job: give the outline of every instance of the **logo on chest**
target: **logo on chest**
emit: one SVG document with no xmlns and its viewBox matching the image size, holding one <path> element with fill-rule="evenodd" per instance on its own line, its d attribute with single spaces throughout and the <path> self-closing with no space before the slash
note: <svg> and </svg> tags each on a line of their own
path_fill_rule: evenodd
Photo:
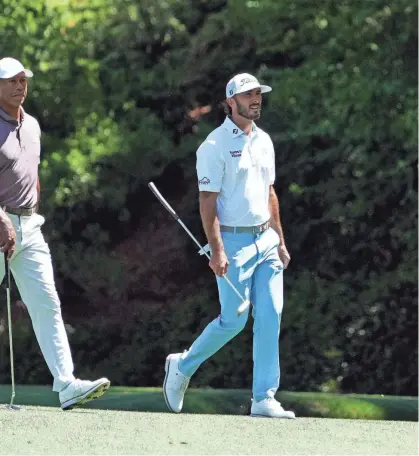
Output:
<svg viewBox="0 0 419 456">
<path fill-rule="evenodd" d="M 234 151 L 229 151 L 231 156 L 234 158 L 237 157 L 241 157 L 242 153 L 242 151 L 240 150 L 236 150 Z"/>
</svg>

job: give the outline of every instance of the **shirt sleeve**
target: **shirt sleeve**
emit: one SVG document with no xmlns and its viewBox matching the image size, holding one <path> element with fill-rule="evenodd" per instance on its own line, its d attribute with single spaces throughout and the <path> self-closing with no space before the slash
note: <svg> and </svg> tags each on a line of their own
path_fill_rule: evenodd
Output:
<svg viewBox="0 0 419 456">
<path fill-rule="evenodd" d="M 198 181 L 199 191 L 220 192 L 224 174 L 225 164 L 222 152 L 217 146 L 215 141 L 207 139 L 199 148 L 197 151 L 197 161 L 196 165 Z"/>
</svg>

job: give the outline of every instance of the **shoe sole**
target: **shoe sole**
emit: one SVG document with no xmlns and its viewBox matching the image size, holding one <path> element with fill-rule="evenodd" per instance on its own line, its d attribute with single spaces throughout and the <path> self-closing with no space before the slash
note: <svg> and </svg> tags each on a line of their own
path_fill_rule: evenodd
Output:
<svg viewBox="0 0 419 456">
<path fill-rule="evenodd" d="M 83 395 L 72 399 L 61 405 L 62 410 L 66 411 L 71 410 L 77 408 L 90 401 L 96 399 L 100 397 L 108 390 L 110 386 L 110 382 L 108 381 L 94 387 Z"/>
<path fill-rule="evenodd" d="M 166 392 L 166 385 L 168 377 L 170 367 L 171 355 L 170 355 L 166 358 L 165 365 L 165 377 L 163 385 L 163 392 L 165 401 L 168 408 L 172 413 L 177 413 L 171 407 L 168 400 Z"/>
</svg>

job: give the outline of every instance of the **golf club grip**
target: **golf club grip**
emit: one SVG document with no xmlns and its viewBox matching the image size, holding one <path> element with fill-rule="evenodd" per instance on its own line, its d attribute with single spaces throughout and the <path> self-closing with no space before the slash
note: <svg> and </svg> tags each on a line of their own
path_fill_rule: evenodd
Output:
<svg viewBox="0 0 419 456">
<path fill-rule="evenodd" d="M 4 255 L 5 274 L 6 278 L 6 286 L 8 290 L 10 287 L 10 272 L 8 258 L 8 252 L 5 252 Z"/>
<path fill-rule="evenodd" d="M 159 200 L 161 203 L 172 216 L 177 220 L 179 219 L 178 215 L 176 213 L 165 199 L 161 194 L 156 187 L 153 182 L 148 182 L 148 186 L 150 189 Z"/>
</svg>

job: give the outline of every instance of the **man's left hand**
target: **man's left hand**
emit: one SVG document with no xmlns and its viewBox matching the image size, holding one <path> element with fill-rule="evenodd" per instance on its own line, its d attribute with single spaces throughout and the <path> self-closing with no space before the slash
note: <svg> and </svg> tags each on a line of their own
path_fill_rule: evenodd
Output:
<svg viewBox="0 0 419 456">
<path fill-rule="evenodd" d="M 278 247 L 278 253 L 281 260 L 285 269 L 287 268 L 291 258 L 285 245 L 284 246 L 283 244 Z"/>
</svg>

